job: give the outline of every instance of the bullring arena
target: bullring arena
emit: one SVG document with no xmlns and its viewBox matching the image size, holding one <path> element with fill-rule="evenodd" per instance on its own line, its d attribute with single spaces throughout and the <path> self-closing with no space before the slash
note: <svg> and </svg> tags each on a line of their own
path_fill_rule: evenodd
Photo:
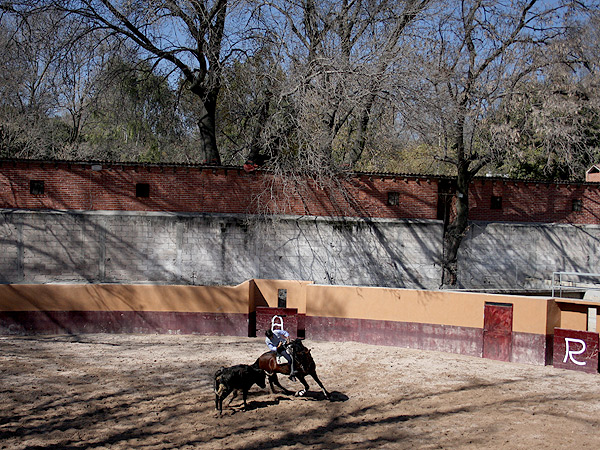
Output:
<svg viewBox="0 0 600 450">
<path fill-rule="evenodd" d="M 254 280 L 233 287 L 77 285 L 0 285 L 0 449 L 228 449 L 515 448 L 597 448 L 600 435 L 600 387 L 596 352 L 592 374 L 558 367 L 552 352 L 556 329 L 570 329 L 595 336 L 587 320 L 596 304 L 548 298 L 389 289 L 318 286 L 304 282 Z M 219 367 L 252 362 L 267 349 L 260 332 L 269 324 L 262 312 L 273 310 L 282 313 L 293 334 L 303 334 L 317 365 L 318 376 L 332 395 L 327 401 L 312 378 L 307 378 L 311 388 L 307 396 L 297 397 L 252 387 L 245 412 L 239 397 L 218 416 L 214 406 L 213 374 Z M 510 334 L 495 341 L 488 335 L 487 308 L 510 311 Z M 283 376 L 281 383 L 293 390 L 302 388 Z M 575 362 L 583 355 L 574 351 Z"/>
<path fill-rule="evenodd" d="M 221 417 L 215 413 L 212 374 L 219 366 L 251 362 L 266 349 L 261 338 L 175 335 L 132 335 L 94 334 L 74 336 L 5 336 L 0 338 L 0 449 L 329 449 L 334 448 L 365 449 L 380 448 L 399 449 L 426 448 L 479 449 L 516 448 L 520 449 L 597 448 L 600 431 L 600 384 L 596 375 L 544 366 L 500 362 L 476 357 L 358 343 L 338 343 L 306 340 L 316 361 L 319 376 L 333 396 L 333 401 L 325 401 L 316 385 L 309 377 L 310 395 L 303 398 L 271 393 L 254 385 L 248 397 L 248 411 L 241 411 L 241 398 L 237 398 Z M 284 378 L 280 382 L 290 388 L 301 386 Z"/>
</svg>

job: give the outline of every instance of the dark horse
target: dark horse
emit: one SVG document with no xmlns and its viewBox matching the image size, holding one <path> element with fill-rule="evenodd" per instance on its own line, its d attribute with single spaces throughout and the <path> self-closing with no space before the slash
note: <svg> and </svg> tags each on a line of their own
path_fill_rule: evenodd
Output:
<svg viewBox="0 0 600 450">
<path fill-rule="evenodd" d="M 300 339 L 296 339 L 285 345 L 288 352 L 295 360 L 295 366 L 296 376 L 303 385 L 304 389 L 297 392 L 296 395 L 301 396 L 305 395 L 309 388 L 309 386 L 305 379 L 307 375 L 311 376 L 321 388 L 326 398 L 329 399 L 330 395 L 319 379 L 316 373 L 316 365 L 310 353 L 310 350 L 305 347 Z M 285 393 L 289 394 L 292 392 L 280 385 L 277 375 L 279 373 L 286 375 L 290 375 L 290 367 L 288 363 L 278 365 L 275 351 L 270 351 L 261 355 L 253 365 L 263 370 L 267 373 L 271 391 L 274 394 L 274 384 L 281 388 Z"/>
</svg>

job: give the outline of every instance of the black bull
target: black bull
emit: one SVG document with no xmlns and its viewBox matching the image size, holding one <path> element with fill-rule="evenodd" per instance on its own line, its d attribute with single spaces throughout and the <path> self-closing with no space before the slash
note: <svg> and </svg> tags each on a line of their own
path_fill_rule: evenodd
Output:
<svg viewBox="0 0 600 450">
<path fill-rule="evenodd" d="M 316 373 L 316 365 L 310 353 L 310 349 L 305 348 L 300 339 L 295 339 L 287 345 L 288 352 L 295 360 L 295 364 L 296 378 L 303 384 L 304 389 L 297 392 L 296 395 L 301 396 L 305 395 L 309 388 L 309 386 L 305 379 L 307 375 L 311 376 L 321 388 L 326 398 L 330 400 L 330 395 L 319 379 Z M 288 389 L 284 388 L 279 382 L 277 375 L 279 373 L 286 375 L 290 375 L 290 368 L 289 364 L 277 364 L 276 351 L 270 351 L 261 355 L 253 365 L 263 370 L 267 373 L 271 392 L 274 393 L 274 383 L 286 393 L 292 393 Z"/>
</svg>

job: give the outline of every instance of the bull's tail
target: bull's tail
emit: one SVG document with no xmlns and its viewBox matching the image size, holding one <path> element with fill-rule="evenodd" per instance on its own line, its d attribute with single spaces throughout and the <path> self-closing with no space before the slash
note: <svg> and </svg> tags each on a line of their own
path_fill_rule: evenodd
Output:
<svg viewBox="0 0 600 450">
<path fill-rule="evenodd" d="M 214 389 L 215 393 L 217 393 L 219 389 L 221 378 L 221 376 L 225 367 L 221 367 L 221 368 L 217 370 L 214 376 Z"/>
</svg>

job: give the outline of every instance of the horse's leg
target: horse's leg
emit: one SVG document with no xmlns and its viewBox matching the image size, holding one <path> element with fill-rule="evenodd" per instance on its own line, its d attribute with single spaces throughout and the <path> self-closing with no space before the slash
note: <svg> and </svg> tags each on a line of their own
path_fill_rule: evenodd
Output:
<svg viewBox="0 0 600 450">
<path fill-rule="evenodd" d="M 304 396 L 309 389 L 309 386 L 305 379 L 304 375 L 299 375 L 298 373 L 297 378 L 303 385 L 304 387 L 304 389 L 297 391 L 295 395 L 298 396 Z"/>
<path fill-rule="evenodd" d="M 289 394 L 293 393 L 281 385 L 278 379 L 277 373 L 273 373 L 272 375 L 269 375 L 269 380 L 271 388 L 271 393 L 275 393 L 273 386 L 273 384 L 277 385 L 285 394 Z"/>
<path fill-rule="evenodd" d="M 330 399 L 330 395 L 329 393 L 319 379 L 316 373 L 316 371 L 313 371 L 310 375 L 317 383 L 321 388 L 324 394 L 327 399 Z"/>
</svg>

